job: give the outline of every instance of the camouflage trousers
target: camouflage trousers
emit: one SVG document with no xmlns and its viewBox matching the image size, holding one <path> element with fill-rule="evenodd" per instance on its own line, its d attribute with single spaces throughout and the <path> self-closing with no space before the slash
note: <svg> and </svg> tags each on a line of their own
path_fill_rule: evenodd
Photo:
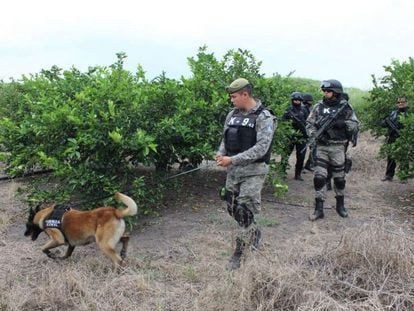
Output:
<svg viewBox="0 0 414 311">
<path fill-rule="evenodd" d="M 332 173 L 332 177 L 334 181 L 334 188 L 336 196 L 344 196 L 345 189 L 338 189 L 337 184 L 336 186 L 335 181 L 339 178 L 344 180 L 345 176 L 345 146 L 342 144 L 333 144 L 329 145 L 317 145 L 316 158 L 316 165 L 314 169 L 314 176 L 322 176 L 326 179 L 328 175 L 328 167 Z M 315 198 L 325 201 L 326 197 L 326 187 L 324 187 L 320 190 L 315 190 Z"/>
<path fill-rule="evenodd" d="M 255 219 L 261 209 L 261 192 L 266 176 L 267 175 L 260 175 L 239 177 L 229 173 L 226 180 L 226 188 L 227 190 L 238 194 L 236 198 L 238 204 L 245 204 L 249 210 L 253 213 Z M 252 223 L 246 228 L 240 226 L 236 236 L 241 239 L 246 245 L 250 245 L 254 233 L 258 227 L 254 218 Z"/>
</svg>

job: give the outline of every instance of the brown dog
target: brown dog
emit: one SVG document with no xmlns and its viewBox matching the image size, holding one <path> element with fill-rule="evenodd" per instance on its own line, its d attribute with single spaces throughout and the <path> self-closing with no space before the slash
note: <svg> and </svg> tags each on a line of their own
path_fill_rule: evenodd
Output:
<svg viewBox="0 0 414 311">
<path fill-rule="evenodd" d="M 43 231 L 51 238 L 41 249 L 50 258 L 59 258 L 63 259 L 71 256 L 75 246 L 84 245 L 95 241 L 104 254 L 111 259 L 115 269 L 122 264 L 126 254 L 129 237 L 123 237 L 125 229 L 125 221 L 122 219 L 127 216 L 134 216 L 137 212 L 137 204 L 129 197 L 120 193 L 116 193 L 115 198 L 125 204 L 128 207 L 124 209 L 118 209 L 111 207 L 103 207 L 88 211 L 80 211 L 72 209 L 68 209 L 62 216 L 60 228 L 45 228 L 45 221 L 51 214 L 55 206 L 50 206 L 43 209 L 36 208 L 35 210 L 31 209 L 24 236 L 31 236 L 32 240 L 36 240 L 39 234 Z M 68 246 L 67 253 L 62 257 L 58 257 L 49 250 L 66 244 Z M 115 246 L 120 240 L 122 243 L 121 257 L 116 253 Z"/>
</svg>

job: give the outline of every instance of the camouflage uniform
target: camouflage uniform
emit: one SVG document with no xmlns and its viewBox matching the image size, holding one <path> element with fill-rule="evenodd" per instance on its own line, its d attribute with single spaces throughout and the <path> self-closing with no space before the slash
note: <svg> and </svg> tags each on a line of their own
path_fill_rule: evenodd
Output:
<svg viewBox="0 0 414 311">
<path fill-rule="evenodd" d="M 226 188 L 227 192 L 232 194 L 232 199 L 234 204 L 243 205 L 249 209 L 254 216 L 258 214 L 261 208 L 261 190 L 265 180 L 265 177 L 269 170 L 267 162 L 257 162 L 257 160 L 263 157 L 268 151 L 271 146 L 274 132 L 276 127 L 275 118 L 268 110 L 263 109 L 257 117 L 256 122 L 256 144 L 249 149 L 240 153 L 231 156 L 232 163 L 227 169 Z M 252 243 L 252 233 L 258 230 L 253 216 L 253 220 L 251 224 L 246 227 L 239 223 L 240 229 L 238 236 L 246 245 Z M 260 101 L 256 99 L 256 106 L 250 111 L 242 114 L 246 116 L 256 113 L 262 105 Z M 228 155 L 229 153 L 226 147 L 224 137 L 218 151 L 221 155 Z M 223 133 L 225 133 L 236 109 L 233 109 L 227 116 Z"/>
<path fill-rule="evenodd" d="M 334 125 L 332 129 L 327 130 L 320 139 L 316 141 L 316 161 L 314 171 L 314 184 L 315 190 L 316 208 L 320 207 L 323 208 L 323 203 L 326 198 L 325 185 L 328 174 L 328 168 L 331 168 L 334 181 L 334 188 L 337 200 L 337 211 L 343 217 L 347 217 L 346 209 L 342 215 L 338 208 L 338 199 L 343 208 L 343 200 L 345 193 L 345 160 L 346 146 L 352 136 L 358 131 L 359 123 L 351 106 L 349 106 L 342 113 L 337 122 L 343 124 L 339 126 Z M 307 131 L 309 137 L 313 137 L 318 129 L 323 124 L 318 124 L 324 116 L 333 115 L 342 106 L 348 104 L 346 100 L 342 99 L 338 99 L 331 101 L 325 100 L 318 102 L 312 110 L 307 120 Z"/>
</svg>

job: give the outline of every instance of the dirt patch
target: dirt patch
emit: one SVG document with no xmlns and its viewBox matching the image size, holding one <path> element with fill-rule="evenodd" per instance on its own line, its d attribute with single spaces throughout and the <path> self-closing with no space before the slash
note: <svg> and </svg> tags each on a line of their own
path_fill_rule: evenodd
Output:
<svg viewBox="0 0 414 311">
<path fill-rule="evenodd" d="M 218 197 L 218 190 L 224 183 L 225 171 L 218 169 L 207 169 L 182 177 L 183 188 L 168 194 L 165 206 L 156 216 L 142 218 L 132 233 L 126 271 L 119 275 L 111 271 L 109 260 L 101 254 L 94 244 L 76 248 L 72 257 L 65 261 L 53 261 L 40 252 L 40 247 L 46 239 L 43 234 L 35 243 L 23 237 L 26 208 L 14 195 L 19 182 L 0 182 L 0 310 L 253 310 L 354 310 L 381 309 L 391 305 L 391 309 L 412 310 L 414 293 L 411 284 L 413 268 L 412 257 L 414 239 L 412 232 L 413 181 L 403 184 L 398 182 L 384 183 L 380 180 L 386 164 L 377 157 L 380 142 L 363 133 L 357 148 L 349 150 L 354 162 L 354 169 L 347 177 L 347 203 L 350 215 L 349 219 L 340 219 L 333 208 L 335 193 L 329 192 L 325 219 L 316 223 L 309 222 L 308 217 L 313 209 L 312 174 L 306 173 L 304 182 L 293 180 L 291 171 L 288 179 L 289 191 L 285 198 L 274 198 L 270 186 L 265 187 L 263 195 L 263 211 L 259 219 L 263 229 L 263 242 L 260 251 L 246 254 L 241 270 L 230 273 L 224 269 L 232 250 L 236 223 L 225 213 L 224 204 Z"/>
</svg>

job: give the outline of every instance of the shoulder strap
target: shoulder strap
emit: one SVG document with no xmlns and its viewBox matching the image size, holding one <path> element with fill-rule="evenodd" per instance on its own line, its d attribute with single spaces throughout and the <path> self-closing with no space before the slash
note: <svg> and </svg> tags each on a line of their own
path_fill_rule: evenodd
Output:
<svg viewBox="0 0 414 311">
<path fill-rule="evenodd" d="M 255 114 L 259 115 L 260 113 L 264 111 L 268 111 L 272 116 L 276 116 L 275 115 L 272 110 L 267 107 L 266 106 L 262 104 L 256 111 Z"/>
</svg>

